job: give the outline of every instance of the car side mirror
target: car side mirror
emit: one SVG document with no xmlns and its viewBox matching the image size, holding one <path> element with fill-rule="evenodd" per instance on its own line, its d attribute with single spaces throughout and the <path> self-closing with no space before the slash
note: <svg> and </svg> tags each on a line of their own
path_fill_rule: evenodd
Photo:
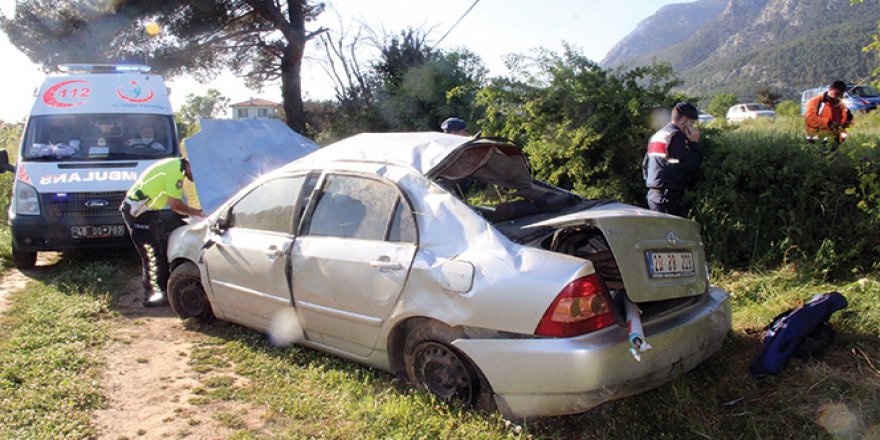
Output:
<svg viewBox="0 0 880 440">
<path fill-rule="evenodd" d="M 0 174 L 7 172 L 15 172 L 15 167 L 9 163 L 8 152 L 3 148 L 0 152 Z"/>
<path fill-rule="evenodd" d="M 211 231 L 217 234 L 221 234 L 226 231 L 229 227 L 228 212 L 225 212 L 217 218 L 215 222 L 211 225 Z"/>
</svg>

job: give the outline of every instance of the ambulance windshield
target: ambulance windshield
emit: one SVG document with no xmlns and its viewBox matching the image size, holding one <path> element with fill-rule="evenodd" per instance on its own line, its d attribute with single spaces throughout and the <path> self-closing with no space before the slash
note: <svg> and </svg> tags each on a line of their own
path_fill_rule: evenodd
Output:
<svg viewBox="0 0 880 440">
<path fill-rule="evenodd" d="M 71 115 L 34 116 L 29 121 L 22 158 L 27 161 L 78 161 L 155 159 L 176 155 L 177 142 L 173 125 L 173 120 L 170 116 L 137 114 L 79 114 Z"/>
</svg>

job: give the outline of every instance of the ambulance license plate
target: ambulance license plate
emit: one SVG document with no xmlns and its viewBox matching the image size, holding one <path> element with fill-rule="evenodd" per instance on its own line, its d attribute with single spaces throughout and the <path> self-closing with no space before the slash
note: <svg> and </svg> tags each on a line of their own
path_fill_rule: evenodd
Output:
<svg viewBox="0 0 880 440">
<path fill-rule="evenodd" d="M 694 267 L 694 260 L 692 252 L 646 252 L 646 257 L 649 275 L 653 278 L 667 278 L 693 276 L 695 272 Z"/>
<path fill-rule="evenodd" d="M 96 226 L 71 226 L 71 235 L 73 239 L 97 239 L 118 237 L 122 237 L 125 233 L 125 225 L 98 225 Z"/>
</svg>

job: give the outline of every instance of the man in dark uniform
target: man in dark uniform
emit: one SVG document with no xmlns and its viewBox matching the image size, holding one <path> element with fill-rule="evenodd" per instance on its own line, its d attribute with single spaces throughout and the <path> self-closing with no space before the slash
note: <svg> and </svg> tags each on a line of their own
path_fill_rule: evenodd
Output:
<svg viewBox="0 0 880 440">
<path fill-rule="evenodd" d="M 191 169 L 187 160 L 183 158 L 167 158 L 159 161 L 145 170 L 129 190 L 120 208 L 125 223 L 142 261 L 142 278 L 144 290 L 143 306 L 148 307 L 168 304 L 165 293 L 169 272 L 166 254 L 168 237 L 171 231 L 182 225 L 181 215 L 203 216 L 202 210 L 193 208 L 182 201 L 183 178 L 192 179 Z"/>
<path fill-rule="evenodd" d="M 700 133 L 696 125 L 698 118 L 698 110 L 688 102 L 678 102 L 673 109 L 670 122 L 651 137 L 642 165 L 643 175 L 648 189 L 647 202 L 651 210 L 684 217 L 688 211 L 682 202 L 685 190 L 691 185 L 702 161 L 702 154 L 699 143 Z"/>
</svg>

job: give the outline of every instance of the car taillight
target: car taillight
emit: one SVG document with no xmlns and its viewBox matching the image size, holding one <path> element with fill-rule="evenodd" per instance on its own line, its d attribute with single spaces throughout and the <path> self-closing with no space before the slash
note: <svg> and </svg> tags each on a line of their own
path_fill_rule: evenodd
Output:
<svg viewBox="0 0 880 440">
<path fill-rule="evenodd" d="M 610 300 L 601 280 L 595 273 L 575 280 L 566 285 L 558 295 L 546 312 L 535 330 L 535 335 L 558 337 L 569 337 L 583 334 L 607 327 L 615 323 Z"/>
</svg>

